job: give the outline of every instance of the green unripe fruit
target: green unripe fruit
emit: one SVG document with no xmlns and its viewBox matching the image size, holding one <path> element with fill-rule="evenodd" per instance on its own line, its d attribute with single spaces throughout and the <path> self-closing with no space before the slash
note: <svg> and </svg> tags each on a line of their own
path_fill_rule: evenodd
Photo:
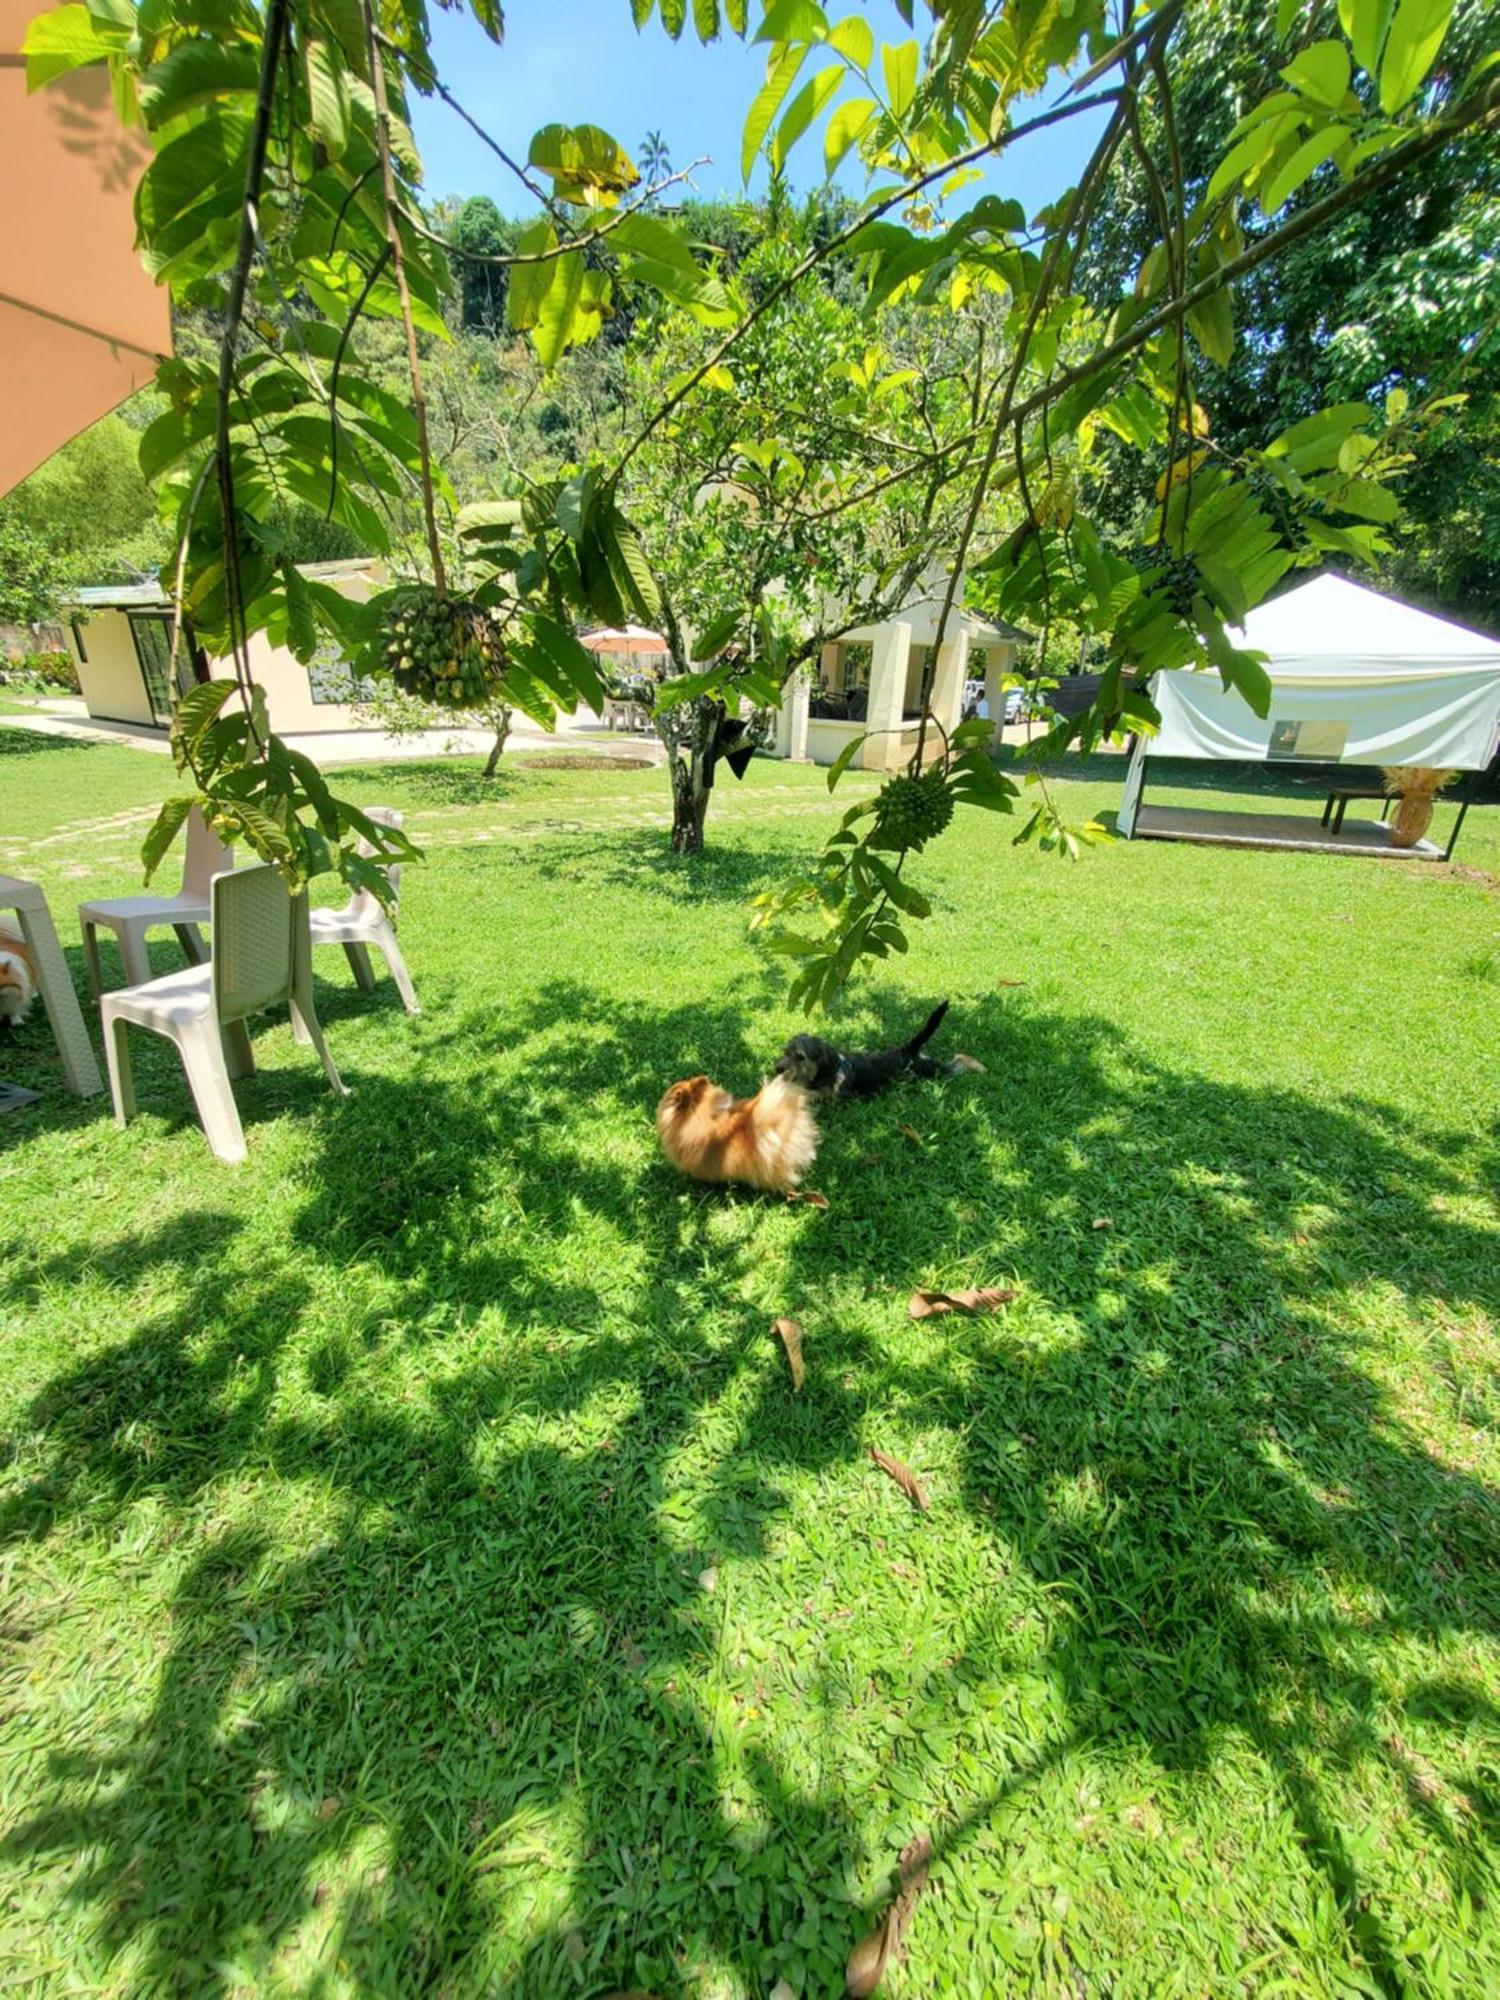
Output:
<svg viewBox="0 0 1500 2000">
<path fill-rule="evenodd" d="M 904 775 L 889 780 L 876 797 L 876 821 L 881 834 L 895 846 L 918 849 L 945 830 L 953 816 L 953 799 L 941 771 L 931 770 L 915 778 Z"/>
<path fill-rule="evenodd" d="M 417 698 L 454 709 L 479 701 L 501 679 L 505 665 L 504 649 L 489 613 L 467 599 L 439 598 L 431 586 L 413 585 L 400 592 L 390 605 L 384 651 L 397 685 Z"/>
</svg>

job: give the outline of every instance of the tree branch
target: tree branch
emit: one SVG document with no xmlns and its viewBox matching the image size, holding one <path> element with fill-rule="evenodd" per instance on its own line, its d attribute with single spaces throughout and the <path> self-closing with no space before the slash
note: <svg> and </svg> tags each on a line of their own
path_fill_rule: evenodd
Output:
<svg viewBox="0 0 1500 2000">
<path fill-rule="evenodd" d="M 919 191 L 965 166 L 1001 152 L 1020 139 L 1117 98 L 1118 92 L 1106 91 L 1052 109 L 942 163 L 859 214 L 856 219 L 822 245 L 807 253 L 786 277 L 770 288 L 756 305 L 653 413 L 622 453 L 610 477 L 616 480 L 643 444 L 759 320 L 811 272 L 855 237 L 865 226 L 909 200 Z"/>
<path fill-rule="evenodd" d="M 436 590 L 440 598 L 446 594 L 446 575 L 436 518 L 425 396 L 400 231 L 400 213 L 391 154 L 390 121 L 384 63 L 369 0 L 361 0 L 376 113 L 375 128 L 381 167 L 388 241 L 396 277 L 405 337 L 420 457 L 420 476 L 426 531 Z"/>
<path fill-rule="evenodd" d="M 405 220 L 414 232 L 446 250 L 448 254 L 475 265 L 498 268 L 540 264 L 555 260 L 575 250 L 583 250 L 613 233 L 623 221 L 638 213 L 667 188 L 688 178 L 697 168 L 711 163 L 710 156 L 701 156 L 687 167 L 655 184 L 634 202 L 619 210 L 597 228 L 582 236 L 571 236 L 549 250 L 527 253 L 479 253 L 466 250 L 426 226 L 408 210 L 402 211 Z"/>
</svg>

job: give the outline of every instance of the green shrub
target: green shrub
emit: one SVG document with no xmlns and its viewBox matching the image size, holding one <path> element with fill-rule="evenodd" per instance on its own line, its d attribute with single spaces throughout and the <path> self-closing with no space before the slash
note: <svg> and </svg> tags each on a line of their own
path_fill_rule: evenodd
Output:
<svg viewBox="0 0 1500 2000">
<path fill-rule="evenodd" d="M 61 689 L 74 694 L 82 693 L 75 663 L 67 653 L 59 651 L 31 652 L 0 664 L 0 686 L 40 693 Z"/>
<path fill-rule="evenodd" d="M 70 655 L 63 651 L 47 651 L 26 655 L 20 663 L 22 670 L 44 685 L 59 688 L 76 695 L 82 692 L 76 664 Z"/>
</svg>

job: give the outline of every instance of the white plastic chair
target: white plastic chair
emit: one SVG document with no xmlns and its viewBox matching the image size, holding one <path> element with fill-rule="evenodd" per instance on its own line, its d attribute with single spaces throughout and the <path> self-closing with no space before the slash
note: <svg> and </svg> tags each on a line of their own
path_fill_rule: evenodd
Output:
<svg viewBox="0 0 1500 2000">
<path fill-rule="evenodd" d="M 195 806 L 188 815 L 182 890 L 177 896 L 144 895 L 98 900 L 79 905 L 78 911 L 89 980 L 96 1004 L 103 991 L 97 932 L 102 925 L 116 934 L 127 987 L 140 986 L 152 980 L 146 941 L 149 931 L 172 926 L 191 966 L 206 963 L 208 955 L 199 926 L 210 921 L 210 885 L 217 872 L 232 866 L 232 848 L 218 839 Z"/>
<path fill-rule="evenodd" d="M 101 1007 L 107 1063 L 117 1125 L 125 1126 L 136 1110 L 127 1034 L 131 1025 L 147 1029 L 176 1042 L 208 1143 L 218 1158 L 237 1163 L 246 1157 L 245 1139 L 229 1079 L 253 1074 L 255 1066 L 246 1021 L 253 1014 L 289 1001 L 295 1038 L 315 1045 L 331 1088 L 347 1095 L 314 1012 L 306 896 L 291 897 L 277 870 L 264 864 L 217 874 L 211 884 L 213 960 L 103 997 Z"/>
<path fill-rule="evenodd" d="M 343 947 L 358 986 L 368 992 L 376 981 L 369 957 L 370 947 L 382 952 L 407 1012 L 415 1015 L 421 1011 L 412 980 L 398 944 L 393 920 L 400 875 L 399 863 L 387 869 L 393 902 L 389 913 L 372 892 L 359 889 L 342 909 L 315 909 L 310 912 L 310 937 L 313 946 L 337 944 Z M 403 815 L 389 808 L 371 808 L 367 816 L 381 825 L 399 829 Z M 357 851 L 368 857 L 375 853 L 370 844 L 361 839 Z"/>
</svg>

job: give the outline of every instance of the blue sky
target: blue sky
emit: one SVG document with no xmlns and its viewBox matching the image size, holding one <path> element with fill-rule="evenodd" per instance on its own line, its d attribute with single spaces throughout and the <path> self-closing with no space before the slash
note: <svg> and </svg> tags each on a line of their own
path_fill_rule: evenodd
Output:
<svg viewBox="0 0 1500 2000">
<path fill-rule="evenodd" d="M 639 33 L 632 24 L 629 0 L 506 0 L 506 43 L 495 49 L 465 11 L 431 13 L 438 70 L 459 102 L 514 156 L 524 159 L 532 132 L 547 122 L 600 124 L 633 155 L 648 128 L 661 130 L 676 168 L 707 154 L 713 162 L 693 176 L 700 194 L 740 193 L 738 162 L 743 115 L 765 74 L 765 50 L 727 36 L 704 49 L 689 30 L 674 44 L 655 18 Z M 440 100 L 417 100 L 414 120 L 430 198 L 485 193 L 508 213 L 524 213 L 530 202 L 493 155 Z M 1096 112 L 1029 140 L 988 176 L 996 192 L 1016 195 L 1031 212 L 1071 184 L 1101 121 Z M 821 124 L 804 137 L 791 159 L 791 178 L 802 189 L 821 180 Z M 879 42 L 911 38 L 889 0 L 870 0 L 863 7 Z M 842 183 L 855 193 L 859 186 L 847 171 Z"/>
</svg>

